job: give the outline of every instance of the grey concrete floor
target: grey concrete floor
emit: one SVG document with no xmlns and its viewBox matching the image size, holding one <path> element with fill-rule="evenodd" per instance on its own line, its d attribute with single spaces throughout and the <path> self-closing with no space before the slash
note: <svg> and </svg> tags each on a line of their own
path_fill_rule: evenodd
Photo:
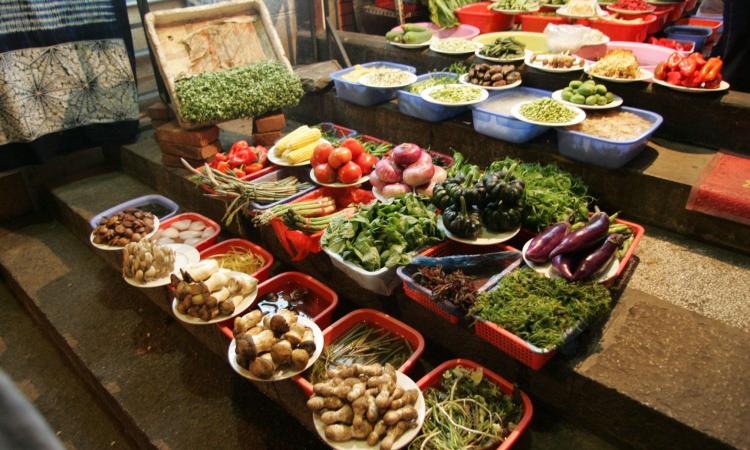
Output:
<svg viewBox="0 0 750 450">
<path fill-rule="evenodd" d="M 735 327 L 750 332 L 750 256 L 745 255 L 688 239 L 655 227 L 647 227 L 646 232 L 636 252 L 640 262 L 629 282 L 629 286 L 640 290 L 710 318 L 718 320 Z"/>
</svg>

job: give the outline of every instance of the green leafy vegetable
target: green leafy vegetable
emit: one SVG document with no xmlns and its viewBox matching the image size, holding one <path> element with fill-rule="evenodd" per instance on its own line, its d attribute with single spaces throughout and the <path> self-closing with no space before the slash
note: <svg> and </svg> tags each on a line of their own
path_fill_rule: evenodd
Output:
<svg viewBox="0 0 750 450">
<path fill-rule="evenodd" d="M 429 204 L 429 199 L 412 194 L 407 194 L 388 203 L 375 202 L 363 207 L 349 219 L 337 219 L 331 223 L 321 239 L 321 245 L 329 250 L 342 256 L 342 258 L 368 271 L 376 271 L 382 268 L 409 264 L 413 251 L 442 241 L 444 237 L 442 233 L 437 227 L 437 219 L 434 207 Z"/>
<path fill-rule="evenodd" d="M 512 272 L 503 278 L 495 289 L 480 295 L 470 313 L 480 318 L 494 323 L 541 349 L 548 349 L 562 343 L 566 332 L 572 327 L 588 322 L 603 314 L 609 309 L 612 299 L 607 288 L 597 283 L 593 284 L 571 283 L 561 278 L 548 278 L 529 268 L 523 268 Z"/>
<path fill-rule="evenodd" d="M 478 1 L 480 0 L 429 0 L 428 5 L 430 13 L 430 20 L 435 24 L 441 27 L 450 28 L 459 25 L 458 20 L 454 12 L 455 9 Z"/>
</svg>

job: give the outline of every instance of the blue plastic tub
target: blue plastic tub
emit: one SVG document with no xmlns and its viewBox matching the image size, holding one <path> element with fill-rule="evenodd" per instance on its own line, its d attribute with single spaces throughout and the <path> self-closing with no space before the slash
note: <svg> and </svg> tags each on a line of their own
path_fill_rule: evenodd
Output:
<svg viewBox="0 0 750 450">
<path fill-rule="evenodd" d="M 557 128 L 558 151 L 562 154 L 572 159 L 608 168 L 619 168 L 626 164 L 640 153 L 653 133 L 661 124 L 663 120 L 662 116 L 656 113 L 629 107 L 621 107 L 621 110 L 636 114 L 652 122 L 652 126 L 642 135 L 631 141 L 618 141 L 601 138 L 563 128 Z"/>
<path fill-rule="evenodd" d="M 456 116 L 469 110 L 468 106 L 452 107 L 448 107 L 435 104 L 425 101 L 419 94 L 411 93 L 404 89 L 400 89 L 397 94 L 399 111 L 403 114 L 430 122 L 439 122 Z M 421 75 L 417 78 L 417 82 L 425 80 L 431 77 L 450 77 L 457 80 L 459 75 L 449 72 L 433 72 Z"/>
<path fill-rule="evenodd" d="M 312 185 L 310 188 L 302 190 L 286 198 L 269 203 L 265 203 L 251 202 L 252 209 L 261 210 L 268 209 L 276 205 L 289 202 L 317 188 L 312 182 L 310 176 L 310 166 L 290 167 L 279 167 L 279 169 L 265 175 L 252 180 L 251 183 L 277 181 L 290 176 L 296 176 L 299 182 L 306 182 Z"/>
<path fill-rule="evenodd" d="M 701 51 L 708 38 L 712 36 L 713 32 L 713 29 L 709 27 L 689 25 L 676 25 L 667 27 L 664 31 L 667 37 L 671 39 L 692 41 L 695 42 L 695 47 L 694 51 L 699 52 Z"/>
<path fill-rule="evenodd" d="M 138 197 L 114 206 L 94 216 L 89 222 L 92 229 L 97 227 L 103 218 L 108 217 L 129 208 L 138 208 L 150 204 L 157 204 L 170 212 L 166 214 L 158 217 L 161 222 L 172 217 L 178 212 L 179 206 L 173 201 L 163 196 L 155 194 Z"/>
<path fill-rule="evenodd" d="M 343 80 L 341 76 L 353 70 L 354 66 L 353 67 L 337 71 L 330 75 L 333 80 L 336 88 L 337 96 L 342 99 L 363 106 L 371 106 L 389 101 L 396 96 L 397 88 L 387 89 L 369 88 L 358 83 Z M 412 73 L 416 73 L 415 67 L 384 61 L 375 61 L 369 63 L 361 64 L 362 67 L 384 67 L 401 69 Z"/>
<path fill-rule="evenodd" d="M 519 87 L 510 90 L 497 92 L 490 96 L 486 101 L 481 103 L 473 108 L 473 124 L 476 132 L 485 135 L 501 140 L 514 143 L 524 143 L 529 141 L 540 135 L 549 129 L 548 127 L 531 124 L 515 119 L 511 114 L 504 114 L 490 111 L 486 108 L 494 102 L 499 101 L 505 97 L 523 92 L 541 97 L 548 97 L 552 94 L 549 91 L 526 87 Z"/>
</svg>

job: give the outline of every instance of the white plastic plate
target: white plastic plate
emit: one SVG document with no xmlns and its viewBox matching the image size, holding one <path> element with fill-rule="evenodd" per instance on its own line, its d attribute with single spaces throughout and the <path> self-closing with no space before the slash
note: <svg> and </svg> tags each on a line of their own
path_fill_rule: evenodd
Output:
<svg viewBox="0 0 750 450">
<path fill-rule="evenodd" d="M 404 81 L 394 85 L 384 86 L 377 86 L 372 83 L 371 79 L 375 74 L 375 72 L 367 73 L 369 74 L 364 75 L 358 79 L 358 83 L 364 86 L 374 89 L 392 89 L 401 88 L 409 85 L 414 83 L 417 79 L 417 75 L 413 73 L 402 70 L 400 70 L 409 76 L 404 77 Z"/>
<path fill-rule="evenodd" d="M 334 188 L 343 188 L 357 186 L 361 185 L 369 180 L 369 175 L 365 175 L 361 177 L 356 181 L 352 183 L 347 184 L 338 182 L 332 183 L 325 183 L 318 181 L 314 174 L 314 169 L 310 169 L 310 174 L 311 180 L 315 183 L 319 185 Z"/>
<path fill-rule="evenodd" d="M 553 266 L 551 263 L 537 264 L 530 261 L 526 258 L 526 252 L 530 244 L 532 239 L 531 239 L 525 243 L 522 249 L 522 256 L 525 264 L 537 272 L 549 278 L 561 278 L 561 276 Z M 617 273 L 620 263 L 619 259 L 615 257 L 608 267 L 607 270 L 594 281 L 598 283 L 603 283 L 613 278 Z"/>
<path fill-rule="evenodd" d="M 482 55 L 480 52 L 482 48 L 478 48 L 474 53 L 478 58 L 489 61 L 500 63 L 509 63 L 516 62 L 524 60 L 526 56 L 526 52 L 522 55 L 515 57 L 504 59 L 493 57 Z"/>
<path fill-rule="evenodd" d="M 526 104 L 532 101 L 525 102 L 519 103 L 512 108 L 511 113 L 515 118 L 524 122 L 542 126 L 555 127 L 562 127 L 575 125 L 586 119 L 586 113 L 581 109 L 576 106 L 572 106 L 564 105 L 568 108 L 572 110 L 576 113 L 576 117 L 568 122 L 556 123 L 552 123 L 540 122 L 529 119 L 522 115 L 520 112 L 521 107 Z"/>
<path fill-rule="evenodd" d="M 422 43 L 414 44 L 410 44 L 402 43 L 387 41 L 389 44 L 399 48 L 410 49 L 421 48 L 430 46 L 432 42 L 433 42 L 437 39 L 433 33 L 433 37 L 429 40 Z"/>
<path fill-rule="evenodd" d="M 654 78 L 652 81 L 656 84 L 681 92 L 696 93 L 702 94 L 719 92 L 728 90 L 730 88 L 730 84 L 727 82 L 722 80 L 719 87 L 714 89 L 698 88 L 688 87 L 675 85 L 671 84 L 666 81 Z"/>
<path fill-rule="evenodd" d="M 90 241 L 93 246 L 98 249 L 106 251 L 121 251 L 124 247 L 117 246 L 113 246 L 102 244 L 98 244 L 94 242 L 94 230 L 91 231 L 90 237 Z M 154 218 L 153 225 L 154 229 L 149 233 L 141 239 L 149 239 L 158 231 L 160 226 L 160 222 L 158 218 L 154 214 Z"/>
<path fill-rule="evenodd" d="M 466 106 L 481 103 L 489 97 L 489 93 L 485 88 L 474 85 L 468 85 L 479 90 L 480 94 L 476 99 L 457 103 L 449 103 L 443 102 L 432 97 L 432 95 L 435 91 L 451 87 L 456 88 L 467 88 L 467 84 L 462 84 L 453 84 L 433 86 L 424 90 L 420 94 L 422 99 L 430 103 L 448 107 Z"/>
<path fill-rule="evenodd" d="M 459 38 L 450 38 L 443 40 L 433 40 L 429 47 L 431 51 L 438 53 L 449 55 L 461 55 L 474 53 L 480 45 L 473 41 L 465 39 Z M 454 40 L 463 41 L 467 43 L 467 48 L 463 50 L 453 51 L 444 50 L 439 48 L 440 43 L 447 40 Z"/>
<path fill-rule="evenodd" d="M 640 67 L 640 73 L 638 77 L 632 79 L 620 78 L 608 77 L 591 73 L 590 74 L 590 69 L 594 64 L 590 64 L 584 67 L 584 72 L 593 77 L 599 79 L 611 82 L 618 83 L 630 83 L 644 81 L 650 81 L 653 77 L 653 73 Z"/>
<path fill-rule="evenodd" d="M 289 163 L 281 157 L 275 155 L 275 145 L 269 149 L 267 154 L 268 160 L 274 164 L 278 166 L 293 167 L 309 165 L 310 163 L 310 159 L 294 164 Z M 331 144 L 327 139 L 322 138 L 318 141 L 318 145 L 323 144 Z"/>
<path fill-rule="evenodd" d="M 189 245 L 177 243 L 163 245 L 166 247 L 173 249 L 175 253 L 175 259 L 173 269 L 169 274 L 164 277 L 144 283 L 139 282 L 134 279 L 123 276 L 123 277 L 127 283 L 133 286 L 141 288 L 148 288 L 159 287 L 167 285 L 170 283 L 170 275 L 172 274 L 179 275 L 181 269 L 185 267 L 200 262 L 200 255 L 197 249 Z"/>
<path fill-rule="evenodd" d="M 579 66 L 568 68 L 555 68 L 549 67 L 537 62 L 531 62 L 532 54 L 528 54 L 524 61 L 526 65 L 538 70 L 553 73 L 565 73 L 574 72 L 582 70 L 585 63 L 584 59 L 575 55 L 570 55 L 576 58 L 580 61 L 581 65 Z M 555 54 L 548 53 L 546 54 L 540 54 L 536 56 L 551 56 Z"/>
<path fill-rule="evenodd" d="M 397 371 L 397 384 L 404 390 L 416 389 L 418 393 L 418 397 L 415 405 L 418 415 L 416 426 L 408 430 L 398 439 L 394 443 L 391 449 L 396 450 L 406 447 L 419 433 L 423 424 L 426 412 L 426 408 L 423 394 L 414 381 L 402 373 Z M 313 419 L 316 430 L 321 438 L 327 445 L 336 450 L 378 450 L 380 447 L 380 441 L 374 446 L 368 446 L 366 440 L 351 440 L 343 442 L 334 442 L 327 439 L 324 432 L 325 426 L 320 419 L 318 414 L 313 414 Z"/>
<path fill-rule="evenodd" d="M 475 239 L 471 239 L 463 238 L 453 235 L 445 226 L 442 219 L 442 216 L 440 216 L 437 223 L 438 227 L 448 238 L 457 242 L 473 245 L 483 246 L 488 245 L 493 245 L 508 241 L 518 234 L 520 230 L 520 226 L 514 230 L 500 233 L 492 233 L 483 228 L 479 236 Z"/>
<path fill-rule="evenodd" d="M 218 316 L 215 318 L 208 321 L 204 321 L 199 318 L 180 313 L 177 309 L 178 300 L 174 297 L 172 304 L 172 310 L 174 314 L 180 321 L 194 325 L 207 325 L 219 323 L 237 316 L 241 314 L 251 306 L 257 295 L 257 286 L 255 291 L 246 296 L 235 308 L 234 312 L 232 314 L 224 316 Z"/>
<path fill-rule="evenodd" d="M 621 106 L 623 103 L 623 99 L 615 94 L 613 101 L 605 105 L 592 105 L 578 104 L 566 101 L 562 99 L 562 95 L 563 90 L 558 90 L 552 93 L 552 98 L 566 105 L 588 110 L 602 110 L 615 108 Z"/>
<path fill-rule="evenodd" d="M 514 88 L 522 84 L 522 79 L 520 79 L 515 82 L 510 84 L 506 84 L 505 86 L 494 87 L 486 86 L 480 86 L 472 83 L 468 81 L 468 74 L 464 74 L 459 77 L 459 83 L 480 88 L 489 91 L 500 91 Z"/>
<path fill-rule="evenodd" d="M 278 370 L 271 378 L 265 379 L 256 377 L 248 370 L 238 364 L 236 360 L 236 340 L 232 339 L 228 348 L 227 357 L 232 369 L 240 375 L 251 380 L 261 382 L 274 382 L 290 378 L 310 368 L 317 360 L 320 356 L 324 346 L 324 341 L 322 332 L 318 326 L 309 318 L 298 316 L 297 322 L 311 329 L 314 336 L 315 348 L 315 352 L 311 355 L 307 365 L 301 370 L 296 371 L 292 369 Z"/>
</svg>

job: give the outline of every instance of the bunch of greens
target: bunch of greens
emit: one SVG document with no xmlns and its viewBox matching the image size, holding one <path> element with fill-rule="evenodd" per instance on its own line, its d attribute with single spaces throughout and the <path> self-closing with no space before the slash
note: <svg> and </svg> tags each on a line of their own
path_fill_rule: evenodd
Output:
<svg viewBox="0 0 750 450">
<path fill-rule="evenodd" d="M 431 87 L 441 85 L 454 84 L 458 82 L 455 76 L 450 76 L 440 75 L 436 73 L 421 81 L 417 82 L 413 84 L 408 87 L 408 91 L 415 94 L 421 94 L 421 92 Z"/>
<path fill-rule="evenodd" d="M 440 384 L 425 391 L 424 395 L 427 411 L 422 431 L 409 446 L 409 450 L 457 450 L 495 448 L 513 431 L 523 415 L 523 404 L 516 392 L 511 396 L 504 394 L 497 385 L 486 379 L 481 369 L 469 369 L 459 366 L 443 372 Z"/>
<path fill-rule="evenodd" d="M 453 159 L 453 163 L 447 171 L 447 179 L 454 178 L 458 176 L 462 176 L 466 179 L 472 181 L 478 180 L 481 177 L 482 173 L 479 166 L 468 163 L 462 153 L 454 151 L 452 155 Z"/>
<path fill-rule="evenodd" d="M 435 24 L 443 28 L 450 28 L 459 25 L 458 20 L 454 12 L 454 10 L 468 4 L 475 3 L 480 0 L 429 0 L 428 5 L 430 13 L 430 20 Z"/>
<path fill-rule="evenodd" d="M 380 158 L 386 155 L 393 148 L 393 144 L 387 143 L 381 143 L 370 141 L 365 142 L 360 140 L 366 152 L 376 157 Z"/>
<path fill-rule="evenodd" d="M 408 194 L 394 199 L 391 203 L 374 202 L 369 205 L 361 207 L 359 211 L 349 219 L 337 219 L 330 224 L 321 239 L 321 245 L 330 251 L 340 255 L 344 260 L 352 263 L 368 271 L 376 271 L 382 268 L 409 264 L 413 251 L 442 241 L 444 236 L 437 226 L 437 218 L 435 209 L 429 202 L 429 198 Z"/>
<path fill-rule="evenodd" d="M 213 72 L 209 72 L 176 81 L 175 88 L 182 116 L 187 120 L 200 123 L 229 120 L 260 115 L 266 112 L 296 105 L 304 94 L 299 76 L 289 72 L 285 66 L 277 62 L 262 62 L 254 64 Z"/>
<path fill-rule="evenodd" d="M 549 225 L 566 220 L 573 216 L 573 221 L 586 221 L 588 217 L 588 205 L 592 198 L 587 193 L 588 189 L 581 179 L 559 168 L 555 164 L 543 165 L 536 163 L 525 163 L 509 158 L 493 162 L 488 168 L 487 172 L 498 172 L 503 170 L 524 181 L 525 186 L 524 197 L 523 226 L 533 231 L 540 231 Z"/>
<path fill-rule="evenodd" d="M 612 298 L 607 288 L 597 283 L 591 284 L 571 283 L 561 278 L 548 278 L 529 268 L 523 268 L 512 272 L 503 278 L 495 289 L 480 295 L 470 313 L 484 320 L 492 322 L 541 349 L 548 349 L 562 343 L 566 332 L 572 327 L 591 321 L 603 314 L 609 309 Z"/>
</svg>

